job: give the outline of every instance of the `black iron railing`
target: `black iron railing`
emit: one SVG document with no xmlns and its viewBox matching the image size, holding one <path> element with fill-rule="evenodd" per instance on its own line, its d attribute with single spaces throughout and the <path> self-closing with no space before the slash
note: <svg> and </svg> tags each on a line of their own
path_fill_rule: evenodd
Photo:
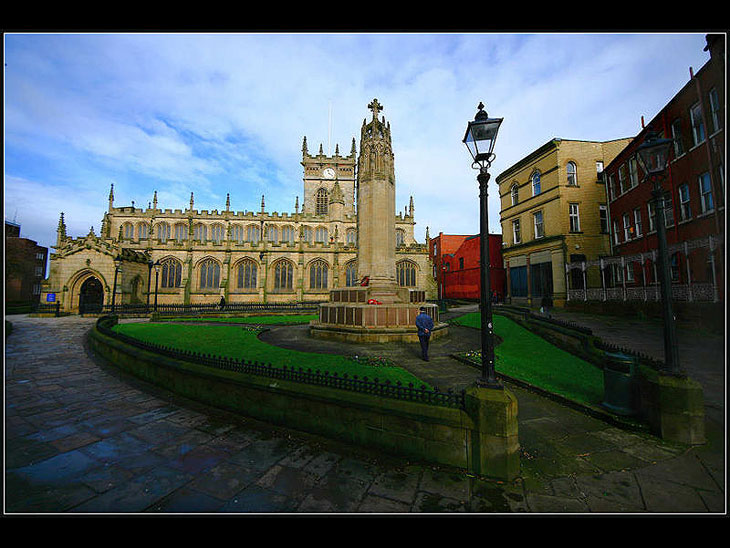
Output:
<svg viewBox="0 0 730 548">
<path fill-rule="evenodd" d="M 319 302 L 299 303 L 237 303 L 221 305 L 213 303 L 207 304 L 169 304 L 147 305 L 142 303 L 132 304 L 116 304 L 113 310 L 110 304 L 103 305 L 96 313 L 103 314 L 113 313 L 118 315 L 139 314 L 146 314 L 156 312 L 161 315 L 172 315 L 176 316 L 187 315 L 221 314 L 247 312 L 317 312 Z"/>
<path fill-rule="evenodd" d="M 595 347 L 606 352 L 617 353 L 622 353 L 637 358 L 639 362 L 655 370 L 664 370 L 664 361 L 660 360 L 641 352 L 623 347 L 612 343 L 609 343 L 601 339 L 596 339 L 595 343 Z"/>
<path fill-rule="evenodd" d="M 115 316 L 102 316 L 97 322 L 97 330 L 101 333 L 133 346 L 168 357 L 218 369 L 259 376 L 362 393 L 431 405 L 464 409 L 464 390 L 456 392 L 450 389 L 445 393 L 436 388 L 430 390 L 423 386 L 417 388 L 411 383 L 405 385 L 398 381 L 394 383 L 388 380 L 381 382 L 377 377 L 371 380 L 366 377 L 360 378 L 356 375 L 338 374 L 325 371 L 282 366 L 277 367 L 272 364 L 201 353 L 174 348 L 143 341 L 115 331 L 111 328 L 116 324 L 117 320 Z"/>
<path fill-rule="evenodd" d="M 550 323 L 554 325 L 568 328 L 588 335 L 592 335 L 592 329 L 578 324 L 571 321 L 563 320 L 554 317 L 550 317 L 532 312 L 529 313 L 530 317 L 544 322 Z"/>
<path fill-rule="evenodd" d="M 35 305 L 32 310 L 33 313 L 42 314 L 53 314 L 58 317 L 61 313 L 61 309 L 60 302 L 55 302 L 53 303 L 39 303 Z"/>
</svg>

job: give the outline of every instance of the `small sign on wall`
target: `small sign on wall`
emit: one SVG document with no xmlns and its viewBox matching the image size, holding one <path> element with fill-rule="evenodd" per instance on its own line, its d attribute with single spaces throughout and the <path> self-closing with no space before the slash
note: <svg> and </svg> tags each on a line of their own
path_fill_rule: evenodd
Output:
<svg viewBox="0 0 730 548">
<path fill-rule="evenodd" d="M 49 302 L 55 302 L 56 300 L 56 294 L 54 293 L 49 293 L 48 295 L 47 293 L 46 301 Z"/>
</svg>

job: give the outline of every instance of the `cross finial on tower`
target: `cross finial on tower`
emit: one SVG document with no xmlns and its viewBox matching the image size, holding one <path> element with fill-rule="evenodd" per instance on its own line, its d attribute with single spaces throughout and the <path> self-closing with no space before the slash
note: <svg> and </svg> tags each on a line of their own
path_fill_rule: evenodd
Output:
<svg viewBox="0 0 730 548">
<path fill-rule="evenodd" d="M 383 110 L 383 108 L 376 98 L 368 105 L 369 109 L 373 111 L 373 119 L 377 119 L 379 112 Z"/>
</svg>

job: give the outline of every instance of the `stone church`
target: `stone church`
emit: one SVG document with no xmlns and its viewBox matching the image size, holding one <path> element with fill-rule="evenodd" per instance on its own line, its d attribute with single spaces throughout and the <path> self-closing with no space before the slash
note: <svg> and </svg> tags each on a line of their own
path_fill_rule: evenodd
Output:
<svg viewBox="0 0 730 548">
<path fill-rule="evenodd" d="M 327 301 L 331 289 L 360 285 L 363 281 L 358 273 L 358 213 L 357 209 L 358 169 L 367 159 L 362 157 L 364 143 L 367 151 L 367 123 L 363 120 L 360 145 L 361 157 L 357 159 L 355 138 L 348 156 L 341 155 L 338 144 L 332 157 L 324 154 L 320 144 L 318 154 L 310 154 L 305 136 L 302 144 L 303 199 L 300 207 L 297 195 L 293 213 L 268 212 L 262 195 L 259 211 L 231 211 L 229 194 L 221 211 L 195 210 L 192 192 L 188 209 L 162 209 L 158 204 L 156 190 L 146 209 L 131 205 L 115 205 L 113 184 L 110 191 L 108 205 L 98 236 L 92 227 L 87 235 L 73 238 L 67 236 L 63 212 L 59 220 L 55 253 L 51 253 L 50 274 L 42 289 L 41 303 L 56 302 L 67 312 L 90 312 L 110 303 L 114 292 L 116 304 L 145 304 L 156 299 L 159 304 L 189 304 L 218 303 L 223 296 L 227 303 L 286 303 Z M 414 237 L 415 213 L 412 196 L 408 205 L 395 216 L 395 236 L 394 241 L 396 280 L 399 286 L 424 290 L 428 298 L 434 298 L 436 291 L 428 250 L 428 242 L 418 243 Z M 374 100 L 369 106 L 375 118 L 382 107 Z M 384 124 L 390 137 L 390 123 Z"/>
</svg>

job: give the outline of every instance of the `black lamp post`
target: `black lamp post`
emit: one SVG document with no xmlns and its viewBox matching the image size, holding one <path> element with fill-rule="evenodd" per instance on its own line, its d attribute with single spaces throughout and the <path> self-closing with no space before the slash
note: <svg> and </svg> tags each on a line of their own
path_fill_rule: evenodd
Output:
<svg viewBox="0 0 730 548">
<path fill-rule="evenodd" d="M 645 142 L 636 149 L 636 158 L 645 176 L 645 180 L 649 180 L 653 183 L 652 194 L 652 200 L 655 204 L 658 247 L 658 273 L 662 306 L 662 312 L 664 331 L 664 350 L 665 356 L 663 372 L 675 375 L 681 375 L 678 350 L 675 321 L 672 309 L 672 296 L 669 260 L 667 248 L 666 231 L 664 210 L 666 206 L 665 201 L 665 193 L 662 188 L 662 184 L 673 145 L 673 140 L 663 138 L 655 132 L 648 132 Z"/>
<path fill-rule="evenodd" d="M 155 291 L 154 308 L 154 312 L 157 312 L 158 296 L 159 274 L 160 270 L 160 266 L 161 266 L 159 261 L 156 261 L 153 265 L 156 275 Z"/>
<path fill-rule="evenodd" d="M 478 106 L 478 111 L 473 121 L 469 121 L 463 141 L 473 158 L 472 168 L 479 169 L 478 179 L 480 191 L 480 265 L 481 277 L 480 298 L 481 320 L 481 351 L 482 375 L 477 381 L 478 386 L 490 388 L 502 388 L 501 383 L 497 380 L 495 372 L 493 319 L 490 295 L 489 240 L 487 197 L 487 185 L 490 177 L 488 170 L 495 157 L 493 151 L 498 131 L 504 118 L 490 118 L 484 110 L 484 105 L 480 102 Z"/>
<path fill-rule="evenodd" d="M 440 312 L 446 312 L 445 297 L 445 282 L 444 278 L 447 267 L 445 264 L 440 264 L 439 269 L 439 275 L 440 281 L 439 288 L 440 292 L 439 309 Z"/>
<path fill-rule="evenodd" d="M 114 259 L 115 270 L 114 277 L 112 298 L 111 307 L 111 313 L 114 314 L 115 312 L 115 302 L 117 283 L 118 274 L 121 268 L 122 260 L 121 256 L 117 255 Z"/>
</svg>

